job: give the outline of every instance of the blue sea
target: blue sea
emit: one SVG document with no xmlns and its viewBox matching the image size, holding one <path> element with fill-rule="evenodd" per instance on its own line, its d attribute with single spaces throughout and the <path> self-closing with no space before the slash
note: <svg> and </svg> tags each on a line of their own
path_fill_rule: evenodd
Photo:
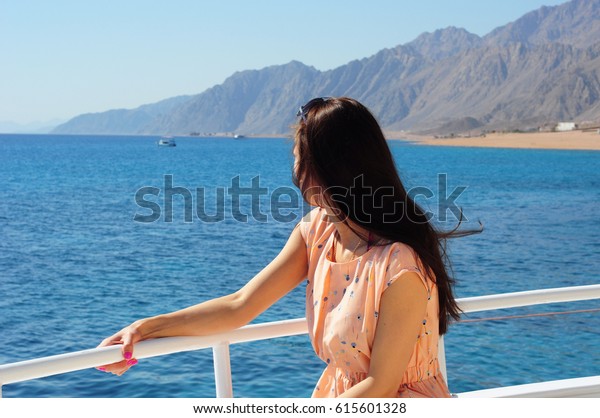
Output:
<svg viewBox="0 0 600 418">
<path fill-rule="evenodd" d="M 158 137 L 104 136 L 0 135 L 0 364 L 93 348 L 103 339 L 138 318 L 175 310 L 237 290 L 275 257 L 304 210 L 291 180 L 292 155 L 290 139 L 248 139 L 180 137 L 175 148 L 157 147 Z M 456 208 L 463 208 L 464 229 L 485 225 L 482 234 L 451 240 L 448 245 L 459 297 L 600 283 L 600 152 L 417 146 L 404 141 L 389 142 L 403 180 L 441 228 L 450 229 L 456 224 Z M 600 375 L 600 316 L 598 300 L 471 314 L 464 319 L 505 318 L 454 324 L 446 337 L 449 386 L 455 392 L 556 379 Z M 4 397 L 213 397 L 215 393 L 211 350 L 204 350 L 143 360 L 121 378 L 92 369 L 3 386 Z M 308 397 L 325 365 L 314 354 L 307 335 L 231 346 L 234 393 L 236 397 Z M 304 317 L 304 284 L 300 286 L 258 318 L 255 323 Z M 254 182 L 265 191 L 254 197 L 243 193 L 236 204 L 233 191 L 249 191 Z M 588 310 L 585 312 L 534 317 L 530 314 Z M 164 201 L 167 187 L 176 194 L 170 204 Z M 208 216 L 223 213 L 223 221 Z"/>
</svg>

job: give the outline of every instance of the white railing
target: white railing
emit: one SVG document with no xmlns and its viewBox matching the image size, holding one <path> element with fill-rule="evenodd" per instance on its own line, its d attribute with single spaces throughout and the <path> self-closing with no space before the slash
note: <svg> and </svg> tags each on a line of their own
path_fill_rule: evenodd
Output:
<svg viewBox="0 0 600 418">
<path fill-rule="evenodd" d="M 199 337 L 174 337 L 143 341 L 135 345 L 136 358 L 145 358 L 187 351 L 212 348 L 214 361 L 216 397 L 233 397 L 229 348 L 230 344 L 304 334 L 308 333 L 306 318 L 294 319 L 246 326 L 228 333 Z M 122 360 L 121 346 L 112 346 L 63 354 L 3 365 L 0 365 L 0 398 L 3 385 L 100 366 Z M 459 305 L 465 313 L 551 303 L 600 299 L 600 284 L 594 285 L 538 290 L 458 299 Z M 572 379 L 584 394 L 594 390 L 600 394 L 600 376 L 585 380 Z M 458 396 L 502 396 L 503 387 L 495 391 L 491 390 L 466 393 Z M 440 342 L 439 360 L 442 372 L 446 377 L 446 363 L 443 342 L 443 338 Z M 556 396 L 557 385 L 551 386 L 551 393 Z M 566 396 L 572 396 L 572 388 Z"/>
</svg>

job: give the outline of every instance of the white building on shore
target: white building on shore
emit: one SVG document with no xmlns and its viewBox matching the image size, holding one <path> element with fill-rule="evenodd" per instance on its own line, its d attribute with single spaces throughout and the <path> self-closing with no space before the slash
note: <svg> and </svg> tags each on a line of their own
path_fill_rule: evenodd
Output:
<svg viewBox="0 0 600 418">
<path fill-rule="evenodd" d="M 555 131 L 560 132 L 571 131 L 577 129 L 577 125 L 573 122 L 560 122 L 555 126 Z"/>
</svg>

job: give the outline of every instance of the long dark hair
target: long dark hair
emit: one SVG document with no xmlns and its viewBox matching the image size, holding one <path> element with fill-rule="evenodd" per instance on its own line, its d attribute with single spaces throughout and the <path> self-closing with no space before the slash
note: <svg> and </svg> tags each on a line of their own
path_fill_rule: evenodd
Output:
<svg viewBox="0 0 600 418">
<path fill-rule="evenodd" d="M 367 108 L 352 98 L 314 98 L 299 110 L 298 114 L 301 118 L 295 132 L 295 146 L 298 157 L 294 172 L 294 181 L 306 200 L 310 202 L 310 189 L 318 188 L 325 193 L 316 193 L 317 198 L 325 199 L 327 206 L 334 209 L 338 218 L 352 229 L 349 220 L 379 238 L 379 245 L 400 241 L 410 246 L 418 255 L 431 278 L 437 283 L 439 299 L 439 334 L 444 335 L 451 319 L 459 320 L 460 312 L 452 290 L 455 280 L 447 273 L 451 266 L 446 249 L 446 239 L 476 233 L 482 230 L 458 231 L 462 218 L 462 211 L 457 226 L 449 231 L 438 231 L 430 221 L 430 217 L 408 194 L 399 177 L 392 155 L 379 124 Z"/>
</svg>

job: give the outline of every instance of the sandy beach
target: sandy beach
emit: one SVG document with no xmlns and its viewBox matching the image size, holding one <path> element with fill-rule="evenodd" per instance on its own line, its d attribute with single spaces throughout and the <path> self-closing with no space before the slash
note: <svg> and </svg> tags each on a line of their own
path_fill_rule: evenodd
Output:
<svg viewBox="0 0 600 418">
<path fill-rule="evenodd" d="M 498 133 L 488 134 L 484 137 L 466 137 L 444 138 L 435 138 L 432 136 L 423 136 L 398 132 L 388 132 L 386 136 L 390 139 L 400 139 L 409 141 L 414 144 L 429 145 L 476 147 L 523 148 L 542 149 L 560 149 L 583 150 L 600 150 L 600 135 L 596 129 L 591 131 L 548 132 L 524 133 Z"/>
</svg>

